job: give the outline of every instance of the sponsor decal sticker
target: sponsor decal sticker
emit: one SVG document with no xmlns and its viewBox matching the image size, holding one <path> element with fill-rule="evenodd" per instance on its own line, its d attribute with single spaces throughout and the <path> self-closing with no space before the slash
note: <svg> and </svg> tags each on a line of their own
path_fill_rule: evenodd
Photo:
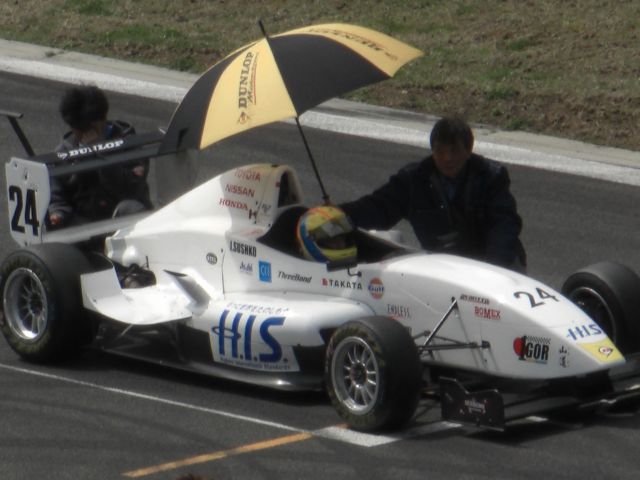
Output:
<svg viewBox="0 0 640 480">
<path fill-rule="evenodd" d="M 278 278 L 282 279 L 287 280 L 306 283 L 310 283 L 312 279 L 312 276 L 303 276 L 297 273 L 293 274 L 290 274 L 279 270 L 278 274 Z"/>
<path fill-rule="evenodd" d="M 99 152 L 103 152 L 116 149 L 124 144 L 124 139 L 118 139 L 111 141 L 107 142 L 93 145 L 89 146 L 85 146 L 78 148 L 69 150 L 65 152 L 58 152 L 57 155 L 61 160 L 68 159 L 72 159 L 78 156 L 85 155 L 89 153 Z"/>
<path fill-rule="evenodd" d="M 255 190 L 242 185 L 232 184 L 225 184 L 225 191 L 234 194 L 253 198 L 255 195 Z"/>
<path fill-rule="evenodd" d="M 257 257 L 257 250 L 255 246 L 249 245 L 241 242 L 233 241 L 233 240 L 229 242 L 229 248 L 231 252 L 237 253 L 253 257 Z"/>
<path fill-rule="evenodd" d="M 411 315 L 409 307 L 403 305 L 391 304 L 387 304 L 387 315 L 392 317 L 403 318 L 411 318 Z"/>
<path fill-rule="evenodd" d="M 274 336 L 274 332 L 282 328 L 286 321 L 287 316 L 266 316 L 237 311 L 230 309 L 224 309 L 216 323 L 211 329 L 212 347 L 215 361 L 225 364 L 262 370 L 279 371 L 285 371 L 293 368 L 289 361 L 288 354 L 284 353 L 282 346 Z"/>
<path fill-rule="evenodd" d="M 475 306 L 474 311 L 476 317 L 494 320 L 501 320 L 501 310 L 495 309 L 485 307 Z"/>
<path fill-rule="evenodd" d="M 260 172 L 251 169 L 243 168 L 239 168 L 235 170 L 235 176 L 243 180 L 253 181 L 260 182 L 261 178 Z"/>
<path fill-rule="evenodd" d="M 217 260 L 217 256 L 213 253 L 207 253 L 206 257 L 206 261 L 210 264 L 213 265 L 217 264 L 218 258 Z"/>
<path fill-rule="evenodd" d="M 606 363 L 619 361 L 625 359 L 609 338 L 605 338 L 605 340 L 592 343 L 577 343 L 578 346 L 600 361 Z"/>
<path fill-rule="evenodd" d="M 245 313 L 259 314 L 270 315 L 283 315 L 290 311 L 289 307 L 285 307 L 270 305 L 264 305 L 245 303 L 229 302 L 227 305 L 227 309 L 237 310 L 237 311 Z"/>
<path fill-rule="evenodd" d="M 368 289 L 369 292 L 374 299 L 381 299 L 384 294 L 384 287 L 383 283 L 380 278 L 375 277 L 369 282 Z"/>
<path fill-rule="evenodd" d="M 487 298 L 471 295 L 463 294 L 460 295 L 460 300 L 469 302 L 482 304 L 487 305 L 490 303 L 490 300 Z"/>
<path fill-rule="evenodd" d="M 561 367 L 565 368 L 569 367 L 569 351 L 566 347 L 566 346 L 562 345 L 558 352 L 559 363 Z"/>
<path fill-rule="evenodd" d="M 606 346 L 603 346 L 599 347 L 598 352 L 602 355 L 606 357 L 608 357 L 612 354 L 614 350 L 610 347 L 605 345 Z"/>
<path fill-rule="evenodd" d="M 247 263 L 243 262 L 241 262 L 240 267 L 240 271 L 246 274 L 252 274 L 253 272 L 253 264 L 248 262 Z"/>
<path fill-rule="evenodd" d="M 547 364 L 549 357 L 549 351 L 551 339 L 543 337 L 531 336 L 524 336 L 514 339 L 513 344 L 514 351 L 520 360 L 542 364 Z"/>
<path fill-rule="evenodd" d="M 272 282 L 271 268 L 271 264 L 268 262 L 263 261 L 259 261 L 259 277 L 260 281 L 270 283 Z"/>
<path fill-rule="evenodd" d="M 240 210 L 249 210 L 249 208 L 247 204 L 241 201 L 234 200 L 226 198 L 220 198 L 219 201 L 219 205 Z"/>
<path fill-rule="evenodd" d="M 469 413 L 473 413 L 486 414 L 486 402 L 481 402 L 473 398 L 464 400 L 464 405 Z"/>
<path fill-rule="evenodd" d="M 323 278 L 322 281 L 322 285 L 327 287 L 356 290 L 362 290 L 362 286 L 361 282 L 355 282 L 347 280 L 337 280 L 333 279 Z"/>
<path fill-rule="evenodd" d="M 571 339 L 575 341 L 596 336 L 604 335 L 602 329 L 595 323 L 573 327 L 568 328 L 566 337 Z"/>
</svg>

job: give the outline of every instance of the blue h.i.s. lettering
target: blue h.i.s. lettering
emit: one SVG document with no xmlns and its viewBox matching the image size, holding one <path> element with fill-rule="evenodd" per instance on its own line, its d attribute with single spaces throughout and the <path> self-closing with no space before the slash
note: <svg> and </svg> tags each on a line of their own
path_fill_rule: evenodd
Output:
<svg viewBox="0 0 640 480">
<path fill-rule="evenodd" d="M 570 338 L 575 341 L 592 336 L 599 335 L 604 333 L 600 326 L 594 323 L 587 325 L 583 325 L 575 327 L 570 327 L 567 331 L 567 338 Z"/>
<path fill-rule="evenodd" d="M 253 345 L 252 338 L 253 328 L 256 322 L 257 316 L 253 315 L 246 316 L 246 321 L 242 322 L 244 313 L 237 312 L 231 317 L 231 310 L 225 309 L 222 313 L 217 327 L 213 327 L 212 332 L 218 336 L 218 350 L 221 357 L 227 357 L 249 361 L 257 361 L 267 363 L 279 362 L 282 358 L 282 348 L 279 343 L 270 332 L 271 328 L 282 326 L 285 321 L 285 317 L 269 317 L 258 321 L 260 340 L 263 344 L 269 347 L 270 351 L 261 353 L 254 359 L 252 349 Z"/>
</svg>

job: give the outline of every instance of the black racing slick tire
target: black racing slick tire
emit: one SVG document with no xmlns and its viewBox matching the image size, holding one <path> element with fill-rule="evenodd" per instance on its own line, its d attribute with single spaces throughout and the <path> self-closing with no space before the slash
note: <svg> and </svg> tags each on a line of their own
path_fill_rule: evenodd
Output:
<svg viewBox="0 0 640 480">
<path fill-rule="evenodd" d="M 634 271 L 623 265 L 612 262 L 601 262 L 581 269 L 568 277 L 562 286 L 562 293 L 587 313 L 604 331 L 623 354 L 640 351 L 640 278 Z"/>
<path fill-rule="evenodd" d="M 387 431 L 399 428 L 412 418 L 416 410 L 421 389 L 422 369 L 417 347 L 407 328 L 395 320 L 385 317 L 368 317 L 362 319 L 350 321 L 336 330 L 330 340 L 327 350 L 325 365 L 325 383 L 331 402 L 338 413 L 352 429 L 362 431 Z"/>
<path fill-rule="evenodd" d="M 85 318 L 83 309 L 80 282 L 80 275 L 90 271 L 89 261 L 76 247 L 65 244 L 52 243 L 31 246 L 13 252 L 6 258 L 0 267 L 0 290 L 2 297 L 0 328 L 12 349 L 24 359 L 34 362 L 50 362 L 66 358 L 76 352 L 83 342 L 87 342 L 91 329 Z"/>
</svg>

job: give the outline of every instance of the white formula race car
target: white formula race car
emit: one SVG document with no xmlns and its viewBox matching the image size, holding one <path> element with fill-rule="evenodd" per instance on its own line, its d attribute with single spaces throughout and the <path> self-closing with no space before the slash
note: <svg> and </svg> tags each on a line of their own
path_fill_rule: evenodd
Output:
<svg viewBox="0 0 640 480">
<path fill-rule="evenodd" d="M 218 175 L 157 211 L 49 232 L 44 227 L 51 176 L 154 155 L 157 137 L 135 137 L 74 153 L 76 162 L 53 154 L 12 159 L 5 165 L 11 235 L 21 247 L 7 256 L 0 267 L 2 302 L 1 329 L 10 346 L 27 361 L 51 362 L 87 345 L 120 354 L 257 385 L 289 390 L 326 389 L 338 413 L 354 429 L 373 431 L 400 427 L 413 417 L 420 398 L 427 391 L 441 400 L 443 418 L 502 430 L 509 420 L 545 411 L 603 406 L 636 393 L 637 362 L 628 354 L 640 347 L 636 320 L 640 305 L 640 281 L 633 271 L 616 264 L 601 263 L 574 274 L 565 282 L 565 295 L 527 276 L 466 258 L 418 251 L 365 231 L 356 231 L 358 261 L 348 265 L 317 263 L 303 259 L 295 245 L 295 225 L 306 208 L 295 171 L 286 165 L 248 165 Z"/>
</svg>

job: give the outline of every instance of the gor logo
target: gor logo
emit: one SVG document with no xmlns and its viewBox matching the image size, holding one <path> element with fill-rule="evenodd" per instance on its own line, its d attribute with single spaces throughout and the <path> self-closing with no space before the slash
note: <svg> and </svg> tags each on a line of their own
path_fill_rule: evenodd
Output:
<svg viewBox="0 0 640 480">
<path fill-rule="evenodd" d="M 531 336 L 525 336 L 514 339 L 513 346 L 514 351 L 519 358 L 519 360 L 544 364 L 548 363 L 549 354 L 550 339 L 546 338 Z"/>
</svg>

